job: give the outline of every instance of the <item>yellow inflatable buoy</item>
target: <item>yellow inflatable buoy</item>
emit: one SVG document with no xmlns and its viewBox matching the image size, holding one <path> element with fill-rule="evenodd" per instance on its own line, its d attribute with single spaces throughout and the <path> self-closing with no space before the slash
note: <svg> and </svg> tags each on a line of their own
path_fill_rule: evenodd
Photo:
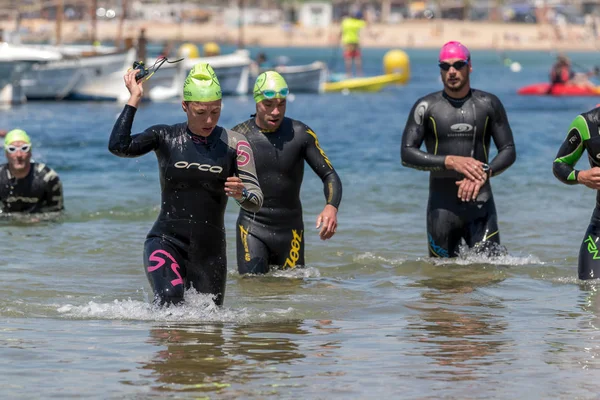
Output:
<svg viewBox="0 0 600 400">
<path fill-rule="evenodd" d="M 401 50 L 395 49 L 396 50 L 391 50 L 386 53 L 383 58 L 383 65 L 385 74 L 399 74 L 403 76 L 401 83 L 407 83 L 410 77 L 410 61 L 408 56 L 405 52 Z"/>
<path fill-rule="evenodd" d="M 178 52 L 178 57 L 189 58 L 198 58 L 199 56 L 199 51 L 197 46 L 191 43 L 184 43 L 179 47 Z"/>
<path fill-rule="evenodd" d="M 217 43 L 213 42 L 208 42 L 204 44 L 203 49 L 203 56 L 206 57 L 215 56 L 220 55 L 221 51 L 219 46 Z"/>
</svg>

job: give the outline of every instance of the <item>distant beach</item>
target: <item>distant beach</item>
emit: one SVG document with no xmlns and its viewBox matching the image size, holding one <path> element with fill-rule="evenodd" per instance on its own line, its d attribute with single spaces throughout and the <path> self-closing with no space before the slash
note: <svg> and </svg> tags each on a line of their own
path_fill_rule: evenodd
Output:
<svg viewBox="0 0 600 400">
<path fill-rule="evenodd" d="M 408 20 L 394 25 L 375 24 L 370 26 L 361 33 L 361 42 L 363 47 L 397 48 L 436 48 L 448 40 L 459 40 L 474 49 L 515 50 L 528 50 L 599 51 L 597 34 L 591 28 L 581 25 L 521 24 L 444 20 Z M 146 27 L 146 35 L 151 42 L 164 42 L 168 41 L 189 42 L 200 44 L 211 41 L 221 44 L 236 44 L 241 36 L 238 27 L 212 22 L 200 24 L 183 23 L 179 24 L 156 21 L 140 21 L 130 20 L 123 24 L 122 37 L 135 39 L 142 27 Z M 313 28 L 289 25 L 265 26 L 245 26 L 242 30 L 243 44 L 248 45 L 266 47 L 331 47 L 337 43 L 339 32 L 339 24 L 333 24 L 325 28 Z M 52 41 L 56 30 L 54 21 L 40 20 L 23 20 L 20 27 L 28 33 L 22 36 L 24 41 Z M 80 42 L 90 38 L 91 27 L 89 22 L 81 21 L 64 21 L 62 28 L 63 43 Z M 119 25 L 118 21 L 98 21 L 96 37 L 101 41 L 113 41 L 118 35 Z M 7 33 L 14 28 L 14 22 L 2 21 L 0 25 Z"/>
</svg>

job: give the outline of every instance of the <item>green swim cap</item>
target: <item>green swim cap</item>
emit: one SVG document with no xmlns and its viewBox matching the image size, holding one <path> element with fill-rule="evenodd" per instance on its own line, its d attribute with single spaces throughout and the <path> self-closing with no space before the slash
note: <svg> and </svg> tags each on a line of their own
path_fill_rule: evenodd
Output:
<svg viewBox="0 0 600 400">
<path fill-rule="evenodd" d="M 184 83 L 183 93 L 184 101 L 190 101 L 209 102 L 221 99 L 222 95 L 221 87 L 218 79 L 212 67 L 207 63 L 197 63 L 190 71 Z"/>
<path fill-rule="evenodd" d="M 286 98 L 289 92 L 288 86 L 285 80 L 278 72 L 272 71 L 267 71 L 260 74 L 257 78 L 253 90 L 253 94 L 255 102 L 258 103 L 266 99 L 279 98 Z"/>
<path fill-rule="evenodd" d="M 19 129 L 15 129 L 10 131 L 6 134 L 4 141 L 4 146 L 6 147 L 11 144 L 15 142 L 20 141 L 27 143 L 27 144 L 31 144 L 31 142 L 30 138 L 27 133 L 23 130 Z"/>
</svg>

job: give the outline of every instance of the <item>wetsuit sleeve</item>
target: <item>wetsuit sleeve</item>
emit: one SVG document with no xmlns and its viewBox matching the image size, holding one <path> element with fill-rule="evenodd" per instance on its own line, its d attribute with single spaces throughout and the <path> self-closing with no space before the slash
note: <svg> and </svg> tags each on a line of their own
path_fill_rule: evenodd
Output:
<svg viewBox="0 0 600 400">
<path fill-rule="evenodd" d="M 445 155 L 437 155 L 420 150 L 425 137 L 425 122 L 428 117 L 427 108 L 427 103 L 421 99 L 414 104 L 411 110 L 402 136 L 401 151 L 401 161 L 404 166 L 421 170 L 432 171 L 436 171 L 445 170 Z"/>
<path fill-rule="evenodd" d="M 114 154 L 121 157 L 135 157 L 143 155 L 156 149 L 159 143 L 159 138 L 160 126 L 155 126 L 148 129 L 141 134 L 131 135 L 131 131 L 135 114 L 137 109 L 129 105 L 126 105 L 114 125 L 109 141 L 109 151 Z"/>
<path fill-rule="evenodd" d="M 57 173 L 50 168 L 44 178 L 47 183 L 46 184 L 47 191 L 46 194 L 46 202 L 43 208 L 42 212 L 50 212 L 61 211 L 64 209 L 62 184 Z"/>
<path fill-rule="evenodd" d="M 506 112 L 502 103 L 497 97 L 493 96 L 492 99 L 492 107 L 494 111 L 494 117 L 491 126 L 491 135 L 498 151 L 495 157 L 489 164 L 493 176 L 497 176 L 511 166 L 516 161 L 516 151 L 512 131 L 510 127 Z"/>
<path fill-rule="evenodd" d="M 586 121 L 584 117 L 580 115 L 570 124 L 567 136 L 561 146 L 553 163 L 553 173 L 557 179 L 566 184 L 578 184 L 577 178 L 579 171 L 574 168 L 576 164 L 582 156 L 584 149 L 584 140 L 589 139 L 589 129 Z"/>
<path fill-rule="evenodd" d="M 303 127 L 308 136 L 305 154 L 305 159 L 309 165 L 322 181 L 324 186 L 324 193 L 327 205 L 331 205 L 339 209 L 342 197 L 342 184 L 338 175 L 327 156 L 320 146 L 316 133 L 310 128 L 305 125 Z"/>
<path fill-rule="evenodd" d="M 257 212 L 262 206 L 264 197 L 257 176 L 254 158 L 253 151 L 249 143 L 244 139 L 239 139 L 235 144 L 236 154 L 237 174 L 244 184 L 247 191 L 247 196 L 245 200 L 239 203 L 240 207 L 249 212 Z"/>
</svg>

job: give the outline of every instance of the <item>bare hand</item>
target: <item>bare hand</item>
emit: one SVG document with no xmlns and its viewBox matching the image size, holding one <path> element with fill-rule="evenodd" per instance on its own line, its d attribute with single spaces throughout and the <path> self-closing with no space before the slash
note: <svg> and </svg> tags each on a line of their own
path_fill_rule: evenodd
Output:
<svg viewBox="0 0 600 400">
<path fill-rule="evenodd" d="M 127 104 L 128 104 L 137 108 L 141 99 L 143 95 L 143 80 L 137 81 L 135 77 L 139 70 L 134 69 L 127 72 L 124 76 L 124 81 L 127 88 L 130 94 L 130 98 Z"/>
<path fill-rule="evenodd" d="M 7 133 L 7 131 L 5 130 L 0 130 L 0 137 L 5 137 Z"/>
<path fill-rule="evenodd" d="M 467 179 L 463 179 L 455 183 L 459 186 L 458 193 L 458 197 L 464 202 L 472 201 L 476 200 L 478 195 L 481 188 L 485 182 L 485 180 L 477 180 L 475 181 Z"/>
<path fill-rule="evenodd" d="M 331 238 L 336 232 L 337 226 L 337 208 L 331 205 L 326 205 L 322 212 L 318 215 L 316 222 L 316 227 L 317 229 L 321 228 L 319 235 L 322 240 L 326 240 Z"/>
<path fill-rule="evenodd" d="M 242 193 L 245 187 L 240 177 L 232 176 L 227 178 L 227 180 L 225 183 L 225 191 L 227 196 L 232 197 L 237 200 L 242 200 Z"/>
<path fill-rule="evenodd" d="M 457 171 L 459 173 L 463 174 L 466 178 L 474 181 L 479 180 L 485 179 L 486 173 L 483 169 L 483 163 L 471 157 L 453 156 L 446 156 L 445 163 L 446 168 Z"/>
<path fill-rule="evenodd" d="M 591 189 L 600 190 L 600 167 L 594 167 L 588 170 L 584 170 L 580 171 L 577 178 L 578 182 L 583 184 Z"/>
</svg>

